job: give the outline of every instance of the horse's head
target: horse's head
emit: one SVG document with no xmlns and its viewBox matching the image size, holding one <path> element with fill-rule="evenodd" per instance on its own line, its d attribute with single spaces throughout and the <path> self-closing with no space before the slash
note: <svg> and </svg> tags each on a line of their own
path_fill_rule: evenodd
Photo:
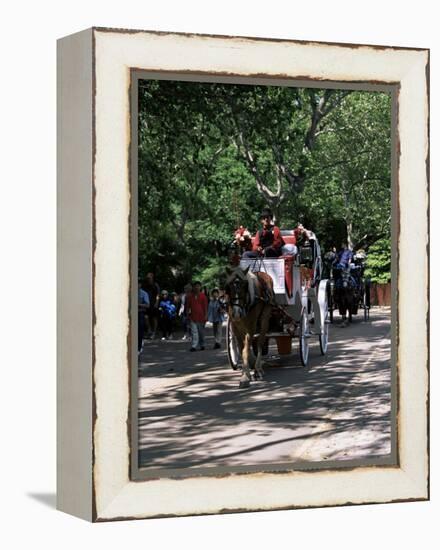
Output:
<svg viewBox="0 0 440 550">
<path fill-rule="evenodd" d="M 244 270 L 239 267 L 232 269 L 228 267 L 226 270 L 227 274 L 227 278 L 225 286 L 225 290 L 228 299 L 229 313 L 233 319 L 237 320 L 246 316 L 247 308 L 250 302 L 249 285 L 247 274 L 249 270 L 249 266 Z"/>
<path fill-rule="evenodd" d="M 332 251 L 328 251 L 324 256 L 324 260 L 325 262 L 330 264 L 334 262 L 336 257 L 336 253 Z"/>
<path fill-rule="evenodd" d="M 342 269 L 341 268 L 342 288 L 347 289 L 351 288 L 351 270 L 349 266 Z"/>
</svg>

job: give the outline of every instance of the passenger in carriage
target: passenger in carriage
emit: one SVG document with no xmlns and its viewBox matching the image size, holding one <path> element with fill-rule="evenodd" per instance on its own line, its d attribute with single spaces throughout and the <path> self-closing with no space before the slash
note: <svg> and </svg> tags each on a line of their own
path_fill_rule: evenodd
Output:
<svg viewBox="0 0 440 550">
<path fill-rule="evenodd" d="M 303 245 L 311 239 L 316 239 L 316 238 L 313 232 L 305 228 L 302 224 L 300 222 L 294 231 L 295 238 L 298 245 Z"/>
<path fill-rule="evenodd" d="M 269 258 L 276 258 L 282 255 L 282 248 L 285 244 L 279 228 L 273 223 L 273 215 L 269 208 L 264 208 L 260 217 L 262 223 L 262 227 L 256 234 L 254 241 L 252 250 L 244 252 L 243 258 L 256 258 L 262 256 Z"/>
<path fill-rule="evenodd" d="M 341 249 L 337 252 L 335 260 L 335 267 L 340 268 L 338 269 L 345 268 L 349 268 L 353 261 L 353 251 L 348 248 L 348 244 L 346 241 L 342 241 Z"/>
<path fill-rule="evenodd" d="M 342 241 L 341 248 L 336 254 L 333 263 L 333 267 L 335 275 L 335 284 L 336 288 L 342 288 L 344 281 L 342 274 L 342 270 L 349 270 L 349 276 L 348 281 L 352 288 L 355 288 L 360 285 L 358 280 L 355 276 L 353 269 L 354 265 L 354 256 L 352 250 L 348 246 L 347 241 Z"/>
</svg>

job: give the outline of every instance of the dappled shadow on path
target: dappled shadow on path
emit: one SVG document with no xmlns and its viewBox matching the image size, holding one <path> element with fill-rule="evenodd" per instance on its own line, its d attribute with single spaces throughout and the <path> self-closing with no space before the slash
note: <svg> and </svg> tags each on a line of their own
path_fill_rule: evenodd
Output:
<svg viewBox="0 0 440 550">
<path fill-rule="evenodd" d="M 355 324 L 346 330 L 331 326 L 331 343 L 327 358 L 321 358 L 316 342 L 311 348 L 311 365 L 307 368 L 300 367 L 295 343 L 294 355 L 270 358 L 264 381 L 253 382 L 249 389 L 238 390 L 238 374 L 229 369 L 225 350 L 188 353 L 188 344 L 180 342 L 150 342 L 142 357 L 140 369 L 139 426 L 139 460 L 141 467 L 173 469 L 206 466 L 232 466 L 257 464 L 263 462 L 289 462 L 297 460 L 309 440 L 325 440 L 329 442 L 323 459 L 338 459 L 383 456 L 390 453 L 390 341 L 384 337 L 389 329 L 389 315 L 377 312 L 370 324 Z M 365 434 L 356 443 L 356 455 L 349 451 L 356 434 Z M 335 447 L 331 441 L 340 441 Z"/>
</svg>

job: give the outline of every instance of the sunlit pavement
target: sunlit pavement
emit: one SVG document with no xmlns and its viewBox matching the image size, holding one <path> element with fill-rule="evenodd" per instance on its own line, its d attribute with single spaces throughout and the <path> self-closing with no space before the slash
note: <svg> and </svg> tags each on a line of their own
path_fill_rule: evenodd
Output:
<svg viewBox="0 0 440 550">
<path fill-rule="evenodd" d="M 229 367 L 225 348 L 213 350 L 212 330 L 207 329 L 208 336 L 205 350 L 191 353 L 189 341 L 181 341 L 181 334 L 171 341 L 151 340 L 146 342 L 139 366 L 139 465 L 146 468 L 231 467 L 272 463 L 361 459 L 388 456 L 391 449 L 391 425 L 390 308 L 372 308 L 369 322 L 363 322 L 361 314 L 353 318 L 353 324 L 345 328 L 339 328 L 340 318 L 335 314 L 335 323 L 330 326 L 330 343 L 326 358 L 320 355 L 318 342 L 311 339 L 309 367 L 305 368 L 300 365 L 297 339 L 292 348 L 292 355 L 282 357 L 269 357 L 264 380 L 255 382 L 247 389 L 238 389 L 239 374 Z M 269 356 L 277 349 L 271 346 Z"/>
</svg>

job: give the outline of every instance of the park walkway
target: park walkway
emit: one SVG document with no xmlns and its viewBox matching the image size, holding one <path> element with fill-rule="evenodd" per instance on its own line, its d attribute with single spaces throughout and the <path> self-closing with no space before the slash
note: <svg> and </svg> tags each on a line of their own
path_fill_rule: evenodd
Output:
<svg viewBox="0 0 440 550">
<path fill-rule="evenodd" d="M 140 359 L 139 378 L 139 466 L 148 469 L 166 468 L 237 467 L 252 465 L 387 458 L 391 451 L 391 411 L 390 308 L 372 308 L 369 322 L 362 322 L 361 316 L 355 317 L 352 325 L 344 329 L 338 326 L 338 316 L 330 329 L 330 343 L 327 356 L 323 358 L 316 343 L 311 346 L 309 368 L 301 367 L 295 341 L 292 355 L 281 358 L 270 357 L 264 381 L 253 382 L 249 389 L 238 389 L 239 373 L 232 371 L 228 365 L 226 349 L 214 350 L 212 338 L 208 337 L 206 351 L 188 353 L 189 344 L 177 338 L 171 341 L 149 340 Z"/>
</svg>

